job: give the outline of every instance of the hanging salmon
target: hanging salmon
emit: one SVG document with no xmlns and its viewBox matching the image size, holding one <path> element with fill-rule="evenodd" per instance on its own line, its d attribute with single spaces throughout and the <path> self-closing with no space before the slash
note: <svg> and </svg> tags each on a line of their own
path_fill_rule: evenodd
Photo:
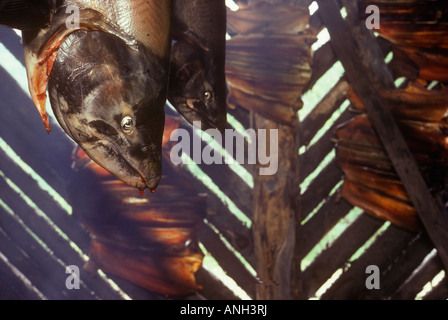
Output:
<svg viewBox="0 0 448 320">
<path fill-rule="evenodd" d="M 215 128 L 223 132 L 226 126 L 226 80 L 225 76 L 226 34 L 226 6 L 224 0 L 173 0 L 173 21 L 172 25 L 173 37 L 177 42 L 173 44 L 170 65 L 170 74 L 168 98 L 171 103 L 188 122 L 201 121 L 203 130 Z"/>
<path fill-rule="evenodd" d="M 39 1 L 42 11 L 49 8 L 48 14 L 29 20 L 29 25 L 22 23 L 24 52 L 30 92 L 47 130 L 51 131 L 46 106 L 47 81 L 52 109 L 59 123 L 66 133 L 97 163 L 126 183 L 141 190 L 147 188 L 154 190 L 161 179 L 161 145 L 164 121 L 164 108 L 167 92 L 170 50 L 171 0 L 121 0 L 117 1 L 107 0 L 98 1 L 84 0 L 60 0 L 56 1 Z M 8 24 L 17 17 L 31 11 L 18 11 L 32 1 L 2 1 L 10 10 L 0 13 L 0 24 Z"/>
<path fill-rule="evenodd" d="M 240 10 L 228 13 L 228 27 L 231 38 L 227 44 L 226 71 L 228 86 L 228 104 L 230 108 L 241 107 L 261 114 L 265 117 L 282 124 L 291 125 L 298 116 L 298 110 L 302 107 L 301 93 L 311 77 L 312 53 L 309 45 L 315 41 L 315 30 L 309 27 L 309 12 L 307 8 L 286 4 L 273 4 L 262 2 L 255 2 L 251 5 L 245 6 L 239 1 Z"/>
<path fill-rule="evenodd" d="M 419 230 L 421 226 L 418 216 L 407 194 L 401 181 L 395 171 L 379 138 L 366 114 L 362 114 L 347 122 L 336 129 L 337 143 L 337 162 L 345 174 L 342 194 L 349 202 L 363 209 L 374 216 L 389 220 L 397 225 L 410 230 Z M 437 91 L 429 91 L 419 83 L 412 83 L 406 88 L 401 90 L 381 89 L 380 94 L 393 115 L 416 161 L 429 188 L 434 195 L 446 193 L 446 187 L 448 167 L 448 133 L 447 129 L 448 105 L 448 94 L 445 90 Z M 351 89 L 347 96 L 358 111 L 363 113 L 364 107 L 360 100 Z"/>
<path fill-rule="evenodd" d="M 448 2 L 441 0 L 402 0 L 398 1 L 390 0 L 364 0 L 360 2 L 359 11 L 360 19 L 366 19 L 369 14 L 366 14 L 366 8 L 371 5 L 377 6 L 380 13 L 380 28 L 375 31 L 382 37 L 386 38 L 392 43 L 394 56 L 392 63 L 392 69 L 396 77 L 404 76 L 412 80 L 419 79 L 444 81 L 448 81 Z"/>
</svg>

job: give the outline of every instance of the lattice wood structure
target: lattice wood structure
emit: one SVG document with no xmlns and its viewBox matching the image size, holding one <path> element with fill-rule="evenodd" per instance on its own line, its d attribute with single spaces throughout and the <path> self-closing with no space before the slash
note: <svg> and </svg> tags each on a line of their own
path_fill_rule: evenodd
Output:
<svg viewBox="0 0 448 320">
<path fill-rule="evenodd" d="M 249 128 L 274 128 L 279 130 L 279 175 L 258 177 L 259 166 L 244 164 L 240 166 L 199 164 L 194 171 L 186 165 L 180 167 L 200 193 L 206 194 L 206 217 L 201 227 L 198 239 L 206 256 L 212 255 L 224 271 L 247 295 L 242 295 L 229 284 L 218 279 L 212 269 L 202 268 L 197 274 L 197 281 L 204 289 L 186 298 L 227 299 L 253 298 L 292 299 L 448 299 L 448 287 L 443 264 L 427 231 L 409 231 L 369 215 L 345 200 L 340 192 L 344 177 L 335 155 L 335 129 L 357 115 L 346 95 L 353 83 L 351 73 L 344 71 L 346 57 L 340 55 L 340 47 L 348 49 L 350 41 L 367 44 L 363 55 L 354 55 L 363 65 L 374 63 L 369 76 L 373 82 L 385 81 L 383 76 L 392 70 L 393 81 L 400 77 L 413 75 L 400 73 L 402 60 L 392 59 L 386 67 L 381 65 L 392 50 L 392 42 L 359 30 L 360 20 L 354 19 L 350 1 L 328 1 L 340 8 L 347 4 L 347 41 L 336 43 L 329 15 L 340 14 L 324 4 L 307 19 L 308 8 L 312 0 L 251 1 L 237 3 L 250 11 L 229 12 L 229 53 L 228 57 L 229 105 L 230 124 L 242 131 Z M 0 299 L 164 299 L 168 297 L 147 290 L 113 274 L 92 276 L 87 270 L 81 270 L 81 290 L 68 290 L 65 286 L 65 265 L 84 266 L 91 246 L 90 234 L 72 214 L 66 187 L 75 174 L 71 167 L 73 144 L 54 123 L 50 136 L 45 132 L 23 84 L 20 65 L 24 63 L 20 39 L 12 30 L 1 28 L 0 42 L 19 63 L 18 67 L 2 64 L 0 68 L 1 87 L 0 170 Z M 270 91 L 264 80 L 277 74 L 262 75 L 262 66 L 279 61 L 268 59 L 273 54 L 290 57 L 288 49 L 296 53 L 296 60 L 287 62 L 296 67 L 286 71 L 297 75 L 294 83 L 286 82 L 282 91 Z M 365 267 L 376 264 L 381 272 L 381 289 L 367 290 Z M 245 61 L 236 57 L 241 50 L 257 58 L 258 68 L 243 74 L 253 73 L 253 77 L 245 78 L 240 74 Z M 272 23 L 263 28 L 249 17 L 252 9 L 267 16 Z M 327 25 L 331 38 L 316 49 L 313 42 L 322 35 Z M 262 90 L 268 105 L 263 105 L 257 90 Z M 277 46 L 264 41 L 266 37 L 277 40 Z M 243 29 L 237 19 L 247 19 Z M 314 103 L 309 99 L 317 94 Z M 265 48 L 257 51 L 256 46 Z"/>
</svg>

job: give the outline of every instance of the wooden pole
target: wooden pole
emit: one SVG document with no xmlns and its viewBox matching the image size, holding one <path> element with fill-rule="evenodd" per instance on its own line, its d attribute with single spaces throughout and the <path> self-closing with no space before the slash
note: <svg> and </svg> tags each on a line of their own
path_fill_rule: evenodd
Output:
<svg viewBox="0 0 448 320">
<path fill-rule="evenodd" d="M 308 0 L 250 0 L 247 6 L 228 16 L 228 20 L 233 30 L 233 36 L 227 43 L 227 79 L 229 86 L 229 100 L 237 107 L 241 107 L 251 111 L 252 119 L 251 127 L 257 131 L 259 137 L 266 129 L 267 135 L 267 143 L 256 139 L 258 154 L 271 155 L 271 162 L 277 162 L 276 170 L 267 175 L 261 175 L 259 170 L 270 165 L 256 164 L 254 174 L 254 184 L 253 233 L 256 271 L 260 281 L 256 288 L 256 299 L 278 300 L 297 299 L 301 297 L 300 282 L 300 262 L 297 256 L 296 230 L 300 220 L 299 206 L 300 186 L 299 174 L 298 137 L 299 126 L 298 111 L 301 105 L 300 97 L 311 76 L 312 55 L 310 46 L 316 34 L 309 26 Z M 270 142 L 270 137 L 273 133 L 277 138 Z"/>
<path fill-rule="evenodd" d="M 297 282 L 291 279 L 292 269 L 297 267 L 293 262 L 296 239 L 295 235 L 297 218 L 299 207 L 298 147 L 297 134 L 298 122 L 295 127 L 280 125 L 273 121 L 264 118 L 258 114 L 254 114 L 254 128 L 272 130 L 278 130 L 278 172 L 273 175 L 259 175 L 257 166 L 254 175 L 254 220 L 253 229 L 257 271 L 261 282 L 257 285 L 256 292 L 257 299 L 279 299 L 283 300 L 292 298 L 291 291 L 292 284 Z M 298 288 L 294 288 L 295 292 L 294 296 L 299 295 Z"/>
<path fill-rule="evenodd" d="M 378 134 L 394 167 L 417 211 L 447 271 L 448 269 L 448 223 L 430 192 L 408 147 L 389 110 L 385 105 L 377 91 L 366 66 L 361 61 L 359 48 L 352 37 L 350 29 L 340 14 L 340 9 L 334 0 L 317 0 L 319 7 L 319 15 L 330 33 L 333 50 L 344 67 L 347 78 L 352 85 L 356 93 L 365 105 L 366 111 Z"/>
</svg>

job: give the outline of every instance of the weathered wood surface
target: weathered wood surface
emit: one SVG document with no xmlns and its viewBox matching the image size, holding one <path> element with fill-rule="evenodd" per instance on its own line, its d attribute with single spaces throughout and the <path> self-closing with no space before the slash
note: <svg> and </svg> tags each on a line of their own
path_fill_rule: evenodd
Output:
<svg viewBox="0 0 448 320">
<path fill-rule="evenodd" d="M 335 226 L 338 221 L 346 216 L 353 207 L 353 206 L 346 201 L 336 192 L 333 196 L 329 197 L 320 209 L 301 227 L 299 236 L 301 240 L 300 250 L 302 254 L 302 258 L 306 254 Z M 304 217 L 308 216 L 304 213 L 303 213 Z"/>
<path fill-rule="evenodd" d="M 331 116 L 332 113 L 336 111 L 341 104 L 346 100 L 346 95 L 349 88 L 348 83 L 342 78 L 333 88 L 317 105 L 300 124 L 300 144 L 303 145 L 308 146 L 311 141 L 315 135 L 321 128 L 322 123 Z"/>
<path fill-rule="evenodd" d="M 287 126 L 280 126 L 257 115 L 255 128 L 271 129 L 278 130 L 279 142 L 278 166 L 279 170 L 275 175 L 265 176 L 255 175 L 254 188 L 254 199 L 259 199 L 255 202 L 254 211 L 254 225 L 253 229 L 257 271 L 262 283 L 257 286 L 257 299 L 290 299 L 295 295 L 302 294 L 298 292 L 291 293 L 291 289 L 294 291 L 298 289 L 291 278 L 291 274 L 297 272 L 297 265 L 293 261 L 296 239 L 296 233 L 295 226 L 298 221 L 298 205 L 299 193 L 297 148 L 298 144 L 296 131 Z"/>
<path fill-rule="evenodd" d="M 418 272 L 410 275 L 408 279 L 403 283 L 391 297 L 393 299 L 414 299 L 420 291 L 427 283 L 431 282 L 436 275 L 440 272 L 443 265 L 438 255 L 435 255 L 425 263 L 418 266 Z M 447 282 L 443 281 L 440 283 L 446 287 L 446 283 Z"/>
<path fill-rule="evenodd" d="M 303 202 L 301 209 L 304 214 L 311 212 L 330 192 L 342 178 L 343 174 L 339 168 L 334 160 L 333 160 L 324 168 L 319 176 L 315 178 L 305 192 L 301 195 L 301 199 Z"/>
<path fill-rule="evenodd" d="M 229 83 L 229 102 L 236 108 L 241 107 L 254 112 L 253 128 L 278 131 L 278 171 L 270 175 L 263 176 L 258 173 L 259 165 L 255 166 L 254 175 L 254 197 L 253 228 L 255 265 L 261 282 L 257 285 L 256 294 L 257 299 L 288 299 L 301 296 L 297 285 L 299 276 L 297 265 L 293 258 L 295 251 L 295 236 L 299 210 L 298 204 L 299 190 L 298 157 L 298 109 L 301 105 L 300 93 L 311 77 L 311 65 L 310 40 L 314 34 L 307 27 L 308 16 L 306 6 L 294 6 L 288 1 L 248 1 L 247 7 L 229 15 L 232 37 L 228 46 L 227 75 Z M 280 14 L 272 14 L 273 10 L 281 14 L 283 20 L 276 19 Z M 272 152 L 268 146 L 257 146 Z"/>
<path fill-rule="evenodd" d="M 348 243 L 359 248 L 380 228 L 383 222 L 374 219 L 367 215 L 362 215 L 344 232 L 343 236 L 339 237 L 331 246 L 315 259 L 311 265 L 303 272 L 303 290 L 309 295 L 314 293 L 326 280 L 330 278 L 335 271 L 339 268 L 343 268 L 346 262 L 352 256 L 353 252 L 352 247 L 347 245 Z"/>
<path fill-rule="evenodd" d="M 381 255 L 389 258 L 389 265 L 385 266 L 381 275 L 381 279 L 383 284 L 380 291 L 377 290 L 371 291 L 365 294 L 366 299 L 385 299 L 393 296 L 404 282 L 411 276 L 413 271 L 417 269 L 420 264 L 429 253 L 433 250 L 433 246 L 429 238 L 420 234 L 410 236 L 405 234 L 406 238 L 410 239 L 408 244 L 402 248 L 394 255 L 385 253 L 389 251 L 388 247 L 381 248 Z M 403 232 L 400 230 L 395 228 L 394 232 L 391 235 L 392 240 L 397 239 L 399 235 L 403 236 Z M 411 297 L 403 295 L 403 299 L 408 299 Z M 439 260 L 439 268 L 443 268 L 441 263 Z"/>
<path fill-rule="evenodd" d="M 358 299 L 396 298 L 401 299 L 413 299 L 415 295 L 404 293 L 400 296 L 392 295 L 415 270 L 418 265 L 432 248 L 432 244 L 428 239 L 418 240 L 402 246 L 398 245 L 395 249 L 383 248 L 383 252 L 372 252 L 370 247 L 363 255 L 361 260 L 373 256 L 379 262 L 383 260 L 379 255 L 388 257 L 387 266 L 381 267 L 381 290 L 374 290 L 363 296 L 358 297 Z M 306 211 L 310 213 L 322 201 L 321 206 L 301 228 L 299 236 L 303 238 L 300 252 L 302 258 L 352 209 L 352 205 L 347 203 L 337 192 L 330 197 L 319 198 L 323 194 L 319 194 L 311 205 L 307 205 L 306 201 L 301 200 L 302 219 L 308 219 Z M 309 165 L 310 154 L 326 154 L 317 158 L 322 159 L 332 148 L 331 138 L 333 133 L 329 132 L 320 138 L 313 147 L 307 150 L 301 157 L 301 170 L 308 166 L 308 173 L 318 166 L 319 161 Z M 332 294 L 342 289 L 346 292 L 338 297 L 342 298 L 350 296 L 350 286 L 363 285 L 366 276 L 358 273 L 358 284 L 348 283 L 343 287 L 339 286 L 333 290 L 331 289 Z M 420 269 L 417 274 L 423 277 L 423 281 L 419 282 L 408 279 L 407 287 L 412 288 L 415 293 L 419 292 L 426 281 L 430 281 L 434 275 L 425 277 Z M 384 57 L 390 50 L 390 43 L 380 38 L 376 38 L 383 50 Z M 439 299 L 444 296 L 445 281 L 438 288 L 434 295 L 428 297 Z M 307 190 L 309 197 L 307 201 L 313 198 L 312 194 L 314 190 L 322 189 L 319 184 L 311 184 Z M 403 232 L 398 228 L 389 229 L 391 237 L 403 238 Z M 372 223 L 377 223 L 375 219 L 363 219 L 365 226 L 357 228 L 363 228 Z M 342 277 L 346 279 L 356 269 L 348 268 Z M 312 21 L 317 21 L 321 24 L 318 12 L 312 17 Z M 317 178 L 328 175 L 329 171 L 324 170 Z M 327 118 L 322 117 L 322 125 L 329 119 L 331 111 Z M 355 115 L 347 111 L 346 120 Z M 329 151 L 320 151 L 320 146 L 330 145 L 322 148 Z M 331 299 L 330 295 L 325 294 L 322 298 Z M 309 291 L 306 296 L 312 296 L 315 292 Z M 354 254 L 356 250 L 354 245 L 350 244 Z M 340 236 L 344 238 L 347 232 L 345 232 Z M 326 279 L 322 279 L 320 285 L 324 283 Z M 331 46 L 331 41 L 325 45 Z M 337 256 L 337 250 L 332 253 Z M 333 170 L 340 172 L 337 168 Z M 324 257 L 328 254 L 322 253 Z M 311 271 L 314 267 L 309 267 Z"/>
<path fill-rule="evenodd" d="M 325 294 L 322 299 L 337 299 L 343 296 L 355 300 L 362 299 L 368 295 L 372 290 L 366 289 L 365 281 L 367 277 L 366 270 L 367 266 L 372 265 L 376 265 L 382 273 L 380 276 L 380 281 L 384 279 L 383 274 L 387 271 L 387 267 L 394 259 L 395 255 L 386 254 L 386 252 L 393 252 L 397 255 L 404 248 L 415 235 L 409 232 L 392 227 L 389 227 L 384 233 L 379 236 L 369 249 L 370 255 L 364 254 L 358 259 L 347 265 L 349 272 L 345 272 Z M 376 294 L 383 295 L 387 292 L 384 283 L 380 283 L 380 289 Z M 379 296 L 378 299 L 386 299 L 388 296 Z M 384 221 L 377 226 L 383 227 Z M 371 219 L 370 215 L 368 218 Z"/>
<path fill-rule="evenodd" d="M 348 80 L 352 85 L 365 104 L 367 112 L 378 133 L 383 144 L 414 205 L 418 211 L 425 227 L 437 249 L 444 264 L 448 268 L 448 249 L 446 245 L 448 241 L 448 224 L 434 199 L 430 193 L 408 148 L 390 112 L 386 107 L 376 91 L 374 82 L 369 77 L 365 67 L 359 60 L 358 54 L 360 50 L 354 41 L 346 34 L 350 34 L 350 30 L 340 15 L 334 14 L 338 10 L 336 4 L 332 1 L 325 1 L 318 1 L 320 7 L 319 14 L 326 25 L 333 40 L 333 48 L 344 66 Z"/>
<path fill-rule="evenodd" d="M 345 110 L 341 115 L 331 126 L 328 130 L 316 144 L 306 147 L 308 148 L 304 154 L 302 155 L 300 160 L 301 166 L 300 178 L 301 182 L 311 174 L 316 168 L 333 149 L 334 147 L 334 130 L 340 125 L 349 120 L 353 117 L 353 113 L 349 110 Z"/>
</svg>

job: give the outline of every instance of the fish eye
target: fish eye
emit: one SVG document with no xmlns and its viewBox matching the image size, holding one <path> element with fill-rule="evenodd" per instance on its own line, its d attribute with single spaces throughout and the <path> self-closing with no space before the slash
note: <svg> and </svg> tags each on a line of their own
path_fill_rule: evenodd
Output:
<svg viewBox="0 0 448 320">
<path fill-rule="evenodd" d="M 143 152 L 147 152 L 148 150 L 148 146 L 146 145 L 142 145 L 141 148 L 142 153 Z"/>
<path fill-rule="evenodd" d="M 210 100 L 212 96 L 212 93 L 210 91 L 206 91 L 204 94 L 204 97 L 206 100 Z"/>
<path fill-rule="evenodd" d="M 133 118 L 129 116 L 126 116 L 122 119 L 121 124 L 121 128 L 124 133 L 128 134 L 132 133 L 132 132 L 134 128 L 134 122 Z"/>
</svg>

